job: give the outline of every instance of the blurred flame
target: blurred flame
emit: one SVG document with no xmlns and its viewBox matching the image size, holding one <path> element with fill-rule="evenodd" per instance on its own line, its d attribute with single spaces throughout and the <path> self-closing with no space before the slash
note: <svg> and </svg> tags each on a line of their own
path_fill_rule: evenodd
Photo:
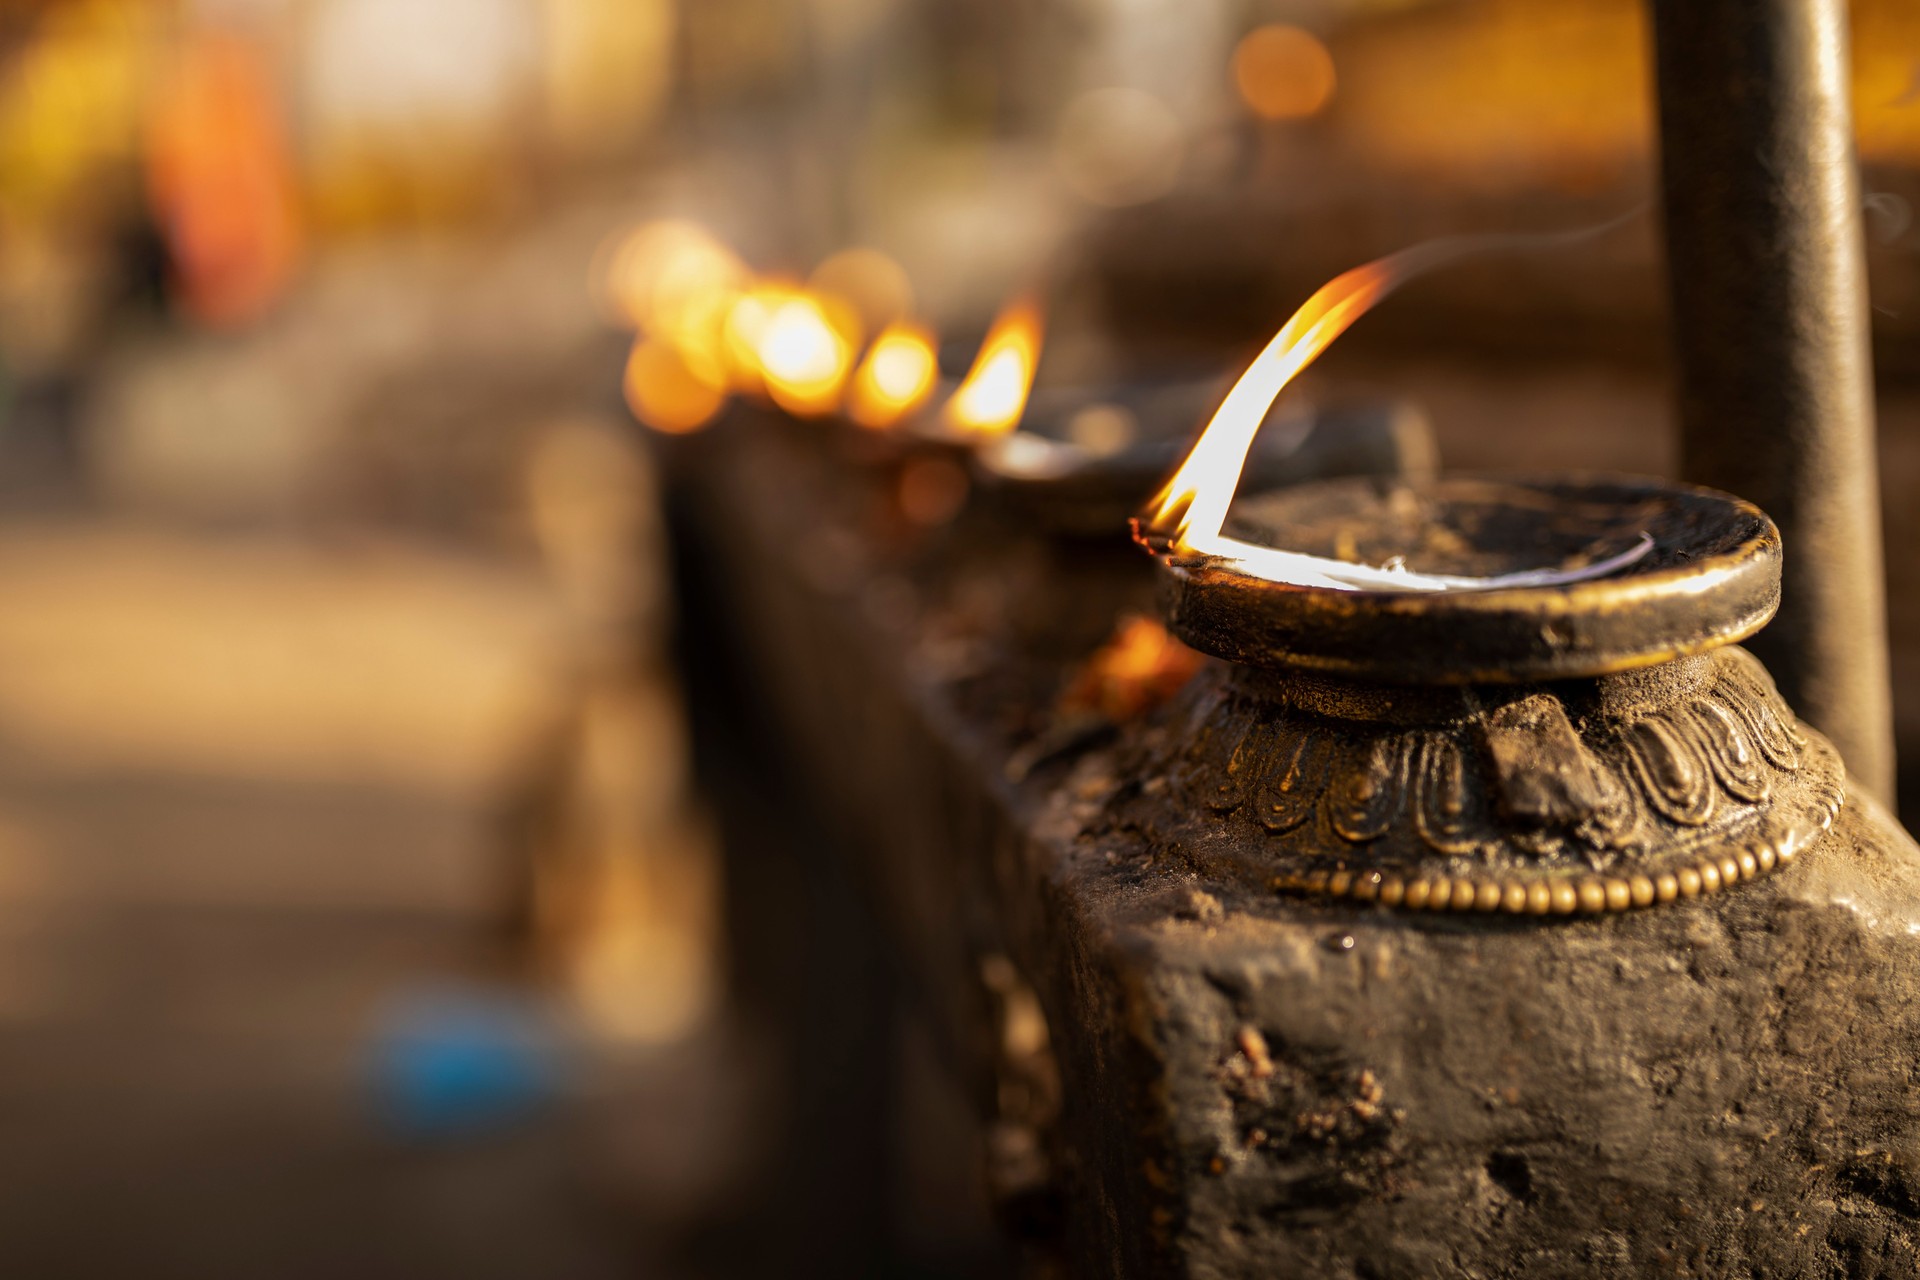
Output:
<svg viewBox="0 0 1920 1280">
<path fill-rule="evenodd" d="M 841 407 L 865 334 L 865 303 L 817 282 L 804 287 L 789 278 L 755 276 L 730 248 L 699 224 L 678 218 L 644 223 L 612 246 L 597 273 L 607 301 L 638 332 L 625 379 L 628 400 L 637 417 L 663 431 L 688 431 L 711 419 L 732 392 L 763 396 L 794 415 L 816 417 Z M 932 378 L 931 339 L 903 322 L 889 329 L 890 340 L 876 345 L 862 396 L 862 413 L 876 426 L 892 421 L 923 398 L 926 390 L 908 384 Z M 908 296 L 903 271 L 875 250 L 850 250 L 828 259 L 816 274 L 820 281 L 838 277 L 874 295 L 864 301 L 878 307 L 884 294 Z M 926 347 L 927 373 L 917 374 L 910 344 L 916 338 Z"/>
<path fill-rule="evenodd" d="M 974 435 L 1000 435 L 1012 431 L 1018 425 L 1030 391 L 1042 345 L 1043 321 L 1038 305 L 1030 298 L 1018 298 L 1002 312 L 989 332 L 968 375 L 946 405 L 943 415 L 947 426 L 958 433 Z"/>
<path fill-rule="evenodd" d="M 1202 656 L 1170 635 L 1157 619 L 1136 615 L 1123 616 L 1111 637 L 1089 659 L 1061 700 L 1062 712 L 1092 712 L 1116 723 L 1133 719 L 1170 698 L 1201 668 Z"/>
<path fill-rule="evenodd" d="M 819 299 L 806 294 L 795 294 L 780 302 L 767 316 L 754 337 L 754 352 L 769 395 L 779 406 L 799 416 L 814 416 L 832 411 L 837 406 L 852 363 L 854 347 Z"/>
<path fill-rule="evenodd" d="M 689 433 L 707 424 L 724 406 L 727 388 L 719 369 L 691 359 L 678 346 L 658 338 L 643 337 L 635 344 L 626 366 L 623 387 L 628 405 L 638 420 L 655 429 L 670 434 Z"/>
<path fill-rule="evenodd" d="M 892 425 L 922 403 L 932 390 L 938 371 L 933 337 L 926 329 L 906 322 L 896 322 L 880 333 L 857 370 L 849 394 L 848 415 L 857 425 L 880 430 Z"/>
<path fill-rule="evenodd" d="M 1245 573 L 1287 584 L 1341 589 L 1440 590 L 1552 584 L 1600 576 L 1640 559 L 1653 545 L 1645 533 L 1632 549 L 1574 569 L 1529 571 L 1484 578 L 1415 573 L 1396 563 L 1375 567 L 1243 542 L 1221 533 L 1254 437 L 1278 394 L 1340 335 L 1388 293 L 1427 268 L 1495 247 L 1537 247 L 1578 243 L 1624 222 L 1624 217 L 1594 228 L 1568 233 L 1450 238 L 1427 242 L 1349 270 L 1318 290 L 1288 321 L 1233 386 L 1183 464 L 1153 500 L 1139 523 L 1141 533 L 1170 538 L 1172 552 L 1220 557 Z"/>
</svg>

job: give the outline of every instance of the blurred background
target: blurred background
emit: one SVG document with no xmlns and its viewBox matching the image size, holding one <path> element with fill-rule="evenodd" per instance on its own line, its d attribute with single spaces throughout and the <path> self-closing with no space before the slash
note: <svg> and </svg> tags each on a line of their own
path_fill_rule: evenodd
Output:
<svg viewBox="0 0 1920 1280">
<path fill-rule="evenodd" d="M 1646 206 L 1654 189 L 1647 37 L 1638 0 L 85 0 L 0 3 L 0 1265 L 19 1275 L 332 1276 L 1005 1275 L 966 1114 L 922 1035 L 848 1033 L 845 1062 L 793 1062 L 769 1028 L 799 1009 L 831 1023 L 886 961 L 837 955 L 773 994 L 734 982 L 713 803 L 696 795 L 671 629 L 652 441 L 709 424 L 733 388 L 686 324 L 708 295 L 837 298 L 856 327 L 972 345 L 1010 296 L 1045 299 L 1043 385 L 1154 366 L 1233 371 L 1323 279 L 1436 234 L 1581 227 Z M 1657 228 L 1647 214 L 1577 252 L 1470 263 L 1409 287 L 1318 364 L 1299 394 L 1404 396 L 1426 408 L 1447 465 L 1673 470 Z M 1856 0 L 1854 105 L 1865 183 L 1905 808 L 1920 809 L 1920 322 L 1920 6 Z M 836 1133 L 812 1086 L 876 1054 L 898 1066 L 878 1149 Z M 876 1182 L 873 1197 L 794 1192 L 795 1187 Z"/>
</svg>

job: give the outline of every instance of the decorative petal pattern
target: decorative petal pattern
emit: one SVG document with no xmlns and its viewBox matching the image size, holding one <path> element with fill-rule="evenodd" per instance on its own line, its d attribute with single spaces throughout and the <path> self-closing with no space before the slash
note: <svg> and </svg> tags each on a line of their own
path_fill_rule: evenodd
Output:
<svg viewBox="0 0 1920 1280">
<path fill-rule="evenodd" d="M 1313 815 L 1324 787 L 1328 765 L 1328 740 L 1300 723 L 1292 722 L 1274 757 L 1276 765 L 1255 797 L 1255 816 L 1270 834 L 1282 834 L 1292 831 Z"/>
<path fill-rule="evenodd" d="M 1552 693 L 1524 692 L 1427 723 L 1340 718 L 1288 704 L 1266 687 L 1239 688 L 1225 668 L 1192 682 L 1162 756 L 1139 762 L 1143 773 L 1164 772 L 1185 804 L 1174 809 L 1146 800 L 1134 819 L 1148 828 L 1185 825 L 1165 834 L 1205 867 L 1291 890 L 1356 897 L 1392 906 L 1560 914 L 1650 905 L 1737 883 L 1789 861 L 1830 823 L 1844 799 L 1844 771 L 1825 740 L 1802 732 L 1756 660 L 1730 646 L 1706 655 L 1707 687 L 1693 679 L 1667 701 L 1622 712 L 1572 708 Z M 1228 830 L 1194 840 L 1194 825 Z"/>
<path fill-rule="evenodd" d="M 1412 741 L 1409 735 L 1378 737 L 1351 750 L 1336 771 L 1327 800 L 1328 820 L 1334 832 L 1353 843 L 1370 842 L 1384 836 L 1406 801 L 1406 761 Z"/>
<path fill-rule="evenodd" d="M 1696 746 L 1709 762 L 1715 776 L 1725 790 L 1736 799 L 1748 803 L 1759 803 L 1766 800 L 1770 791 L 1769 773 L 1747 732 L 1733 712 L 1720 703 L 1706 698 L 1693 700 L 1689 710 L 1691 735 Z"/>
<path fill-rule="evenodd" d="M 1780 699 L 1771 678 L 1752 656 L 1738 649 L 1729 651 L 1739 656 L 1727 662 L 1720 687 L 1737 693 L 1726 702 L 1752 734 L 1761 751 L 1776 768 L 1795 771 L 1800 765 L 1800 749 L 1806 746 L 1808 740 L 1798 731 L 1797 720 Z"/>
<path fill-rule="evenodd" d="M 1460 742 L 1448 734 L 1422 736 L 1416 750 L 1417 757 L 1413 820 L 1421 839 L 1431 848 L 1443 854 L 1464 855 L 1474 852 L 1480 843 L 1471 829 L 1468 810 L 1469 794 L 1466 759 Z"/>
<path fill-rule="evenodd" d="M 1702 826 L 1713 816 L 1716 794 L 1711 774 L 1687 736 L 1663 714 L 1648 715 L 1629 725 L 1623 736 L 1634 778 L 1653 807 L 1670 820 L 1688 826 Z"/>
</svg>

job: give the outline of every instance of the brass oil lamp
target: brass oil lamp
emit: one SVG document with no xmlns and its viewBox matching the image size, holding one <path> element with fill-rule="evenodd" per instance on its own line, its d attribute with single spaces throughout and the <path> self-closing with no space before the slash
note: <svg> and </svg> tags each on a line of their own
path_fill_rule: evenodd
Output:
<svg viewBox="0 0 1920 1280">
<path fill-rule="evenodd" d="M 1831 826 L 1845 799 L 1845 772 L 1832 745 L 1799 725 L 1760 664 L 1735 643 L 1761 629 L 1779 606 L 1782 553 L 1777 528 L 1752 504 L 1712 490 L 1648 480 L 1581 476 L 1321 482 L 1233 506 L 1233 494 L 1263 418 L 1287 383 L 1369 307 L 1415 272 L 1460 254 L 1459 242 L 1417 247 L 1344 273 L 1309 299 L 1240 378 L 1180 469 L 1135 526 L 1136 538 L 1157 556 L 1167 625 L 1190 646 L 1227 660 L 1187 691 L 1161 757 L 1145 764 L 1186 802 L 1160 808 L 1198 868 L 1288 892 L 1346 898 L 1409 910 L 1544 916 L 1619 911 L 1717 892 L 1790 864 Z"/>
<path fill-rule="evenodd" d="M 1781 548 L 1772 523 L 1752 505 L 1709 490 L 1642 480 L 1452 477 L 1430 482 L 1349 480 L 1298 487 L 1241 505 L 1230 527 L 1252 542 L 1371 564 L 1405 562 L 1431 572 L 1491 579 L 1547 564 L 1552 581 L 1479 590 L 1345 591 L 1285 585 L 1251 575 L 1216 557 L 1161 552 L 1159 570 L 1168 627 L 1187 644 L 1223 659 L 1185 690 L 1149 775 L 1165 777 L 1175 802 L 1144 805 L 1143 817 L 1206 872 L 1290 893 L 1344 898 L 1406 910 L 1545 916 L 1629 910 L 1719 892 L 1791 864 L 1829 829 L 1845 797 L 1845 774 L 1831 745 L 1795 720 L 1759 664 L 1736 643 L 1769 620 L 1778 601 Z M 1647 548 L 1603 577 L 1580 577 L 1587 565 Z"/>
</svg>

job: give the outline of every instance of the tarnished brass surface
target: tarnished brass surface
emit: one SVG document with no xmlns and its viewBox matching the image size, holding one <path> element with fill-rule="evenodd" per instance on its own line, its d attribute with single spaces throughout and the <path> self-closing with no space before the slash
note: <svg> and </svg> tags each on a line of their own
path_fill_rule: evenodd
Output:
<svg viewBox="0 0 1920 1280">
<path fill-rule="evenodd" d="M 1711 893 L 1786 865 L 1828 828 L 1844 799 L 1844 772 L 1827 742 L 1800 728 L 1756 660 L 1736 646 L 1639 673 L 1544 685 L 1438 690 L 1410 699 L 1397 689 L 1216 668 L 1190 687 L 1138 764 L 1140 776 L 1162 781 L 1139 792 L 1121 819 L 1180 850 L 1204 872 L 1287 891 L 1346 897 L 1412 909 L 1567 915 L 1625 909 Z"/>
<path fill-rule="evenodd" d="M 1572 584 L 1451 592 L 1348 592 L 1274 584 L 1222 561 L 1159 560 L 1170 627 L 1190 644 L 1240 665 L 1216 668 L 1188 688 L 1130 766 L 1146 783 L 1114 815 L 1202 870 L 1274 890 L 1353 898 L 1408 909 L 1546 916 L 1622 910 L 1715 892 L 1789 863 L 1829 828 L 1845 798 L 1845 772 L 1831 744 L 1800 726 L 1761 664 L 1732 642 L 1762 626 L 1777 602 L 1781 548 L 1770 520 L 1751 504 L 1708 490 L 1644 480 L 1451 478 L 1435 482 L 1347 481 L 1309 485 L 1255 499 L 1235 516 L 1243 541 L 1376 565 L 1400 556 L 1420 572 L 1481 576 L 1591 564 L 1650 534 L 1653 549 L 1625 570 Z"/>
<path fill-rule="evenodd" d="M 1331 590 L 1293 587 L 1254 577 L 1214 558 L 1161 558 L 1162 598 L 1170 628 L 1192 646 L 1230 661 L 1402 684 L 1500 683 L 1597 675 L 1642 667 L 1740 640 L 1766 624 L 1778 602 L 1781 553 L 1777 532 L 1759 508 L 1716 491 L 1647 480 L 1608 477 L 1504 478 L 1452 476 L 1428 482 L 1354 480 L 1306 485 L 1239 503 L 1227 529 L 1246 541 L 1378 565 L 1398 556 L 1419 572 L 1485 576 L 1521 570 L 1572 568 L 1630 548 L 1643 531 L 1654 539 L 1653 549 L 1633 566 L 1606 577 L 1563 586 L 1436 593 Z"/>
</svg>

